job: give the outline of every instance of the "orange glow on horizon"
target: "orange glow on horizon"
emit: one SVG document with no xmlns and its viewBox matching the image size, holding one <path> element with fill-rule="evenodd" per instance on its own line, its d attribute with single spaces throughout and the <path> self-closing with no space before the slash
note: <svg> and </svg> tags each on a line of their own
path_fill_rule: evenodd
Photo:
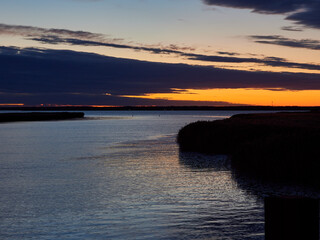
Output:
<svg viewBox="0 0 320 240">
<path fill-rule="evenodd" d="M 151 99 L 161 99 L 177 101 L 199 101 L 212 102 L 221 101 L 236 104 L 270 106 L 320 106 L 320 90 L 309 90 L 293 91 L 278 89 L 268 90 L 270 89 L 207 89 L 203 90 L 191 89 L 171 89 L 178 92 L 172 93 L 166 93 L 146 94 L 142 96 L 121 96 L 125 97 Z"/>
<path fill-rule="evenodd" d="M 23 106 L 26 104 L 20 103 L 0 103 L 0 106 Z"/>
<path fill-rule="evenodd" d="M 106 105 L 89 105 L 89 107 L 101 108 L 114 107 L 118 107 L 120 106 Z"/>
</svg>

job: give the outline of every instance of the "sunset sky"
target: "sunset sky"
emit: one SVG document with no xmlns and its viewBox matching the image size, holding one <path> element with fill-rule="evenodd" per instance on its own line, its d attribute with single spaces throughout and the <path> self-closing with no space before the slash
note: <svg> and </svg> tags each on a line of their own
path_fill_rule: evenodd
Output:
<svg viewBox="0 0 320 240">
<path fill-rule="evenodd" d="M 13 104 L 38 105 L 42 104 L 63 105 L 102 105 L 111 106 L 144 105 L 200 105 L 223 106 L 233 105 L 320 106 L 320 0 L 145 0 L 2 0 L 0 11 L 0 105 Z"/>
</svg>

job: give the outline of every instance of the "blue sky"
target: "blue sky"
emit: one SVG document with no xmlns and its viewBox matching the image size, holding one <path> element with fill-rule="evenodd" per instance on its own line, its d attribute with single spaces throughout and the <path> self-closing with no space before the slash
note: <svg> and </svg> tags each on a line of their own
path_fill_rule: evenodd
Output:
<svg viewBox="0 0 320 240">
<path fill-rule="evenodd" d="M 309 93 L 300 91 L 320 91 L 320 60 L 319 56 L 320 44 L 319 0 L 246 1 L 234 0 L 92 0 L 2 0 L 0 12 L 0 62 L 4 70 L 0 76 L 1 85 L 0 104 L 11 103 L 23 103 L 27 105 L 48 104 L 134 105 L 185 104 L 197 105 L 234 104 L 265 104 L 250 94 L 255 90 L 264 90 L 275 99 L 280 98 L 280 91 L 290 99 Z M 107 72 L 90 67 L 95 80 L 84 79 L 73 69 L 50 69 L 50 65 L 45 66 L 46 72 L 36 68 L 35 58 L 42 59 L 44 64 L 55 55 L 55 60 L 70 59 L 67 64 L 76 65 L 87 58 L 99 62 L 104 55 Z M 62 86 L 51 93 L 50 99 L 44 98 L 42 93 L 51 85 L 60 84 L 55 73 L 63 70 L 69 81 L 68 92 L 63 91 Z M 225 90 L 229 95 L 230 89 L 240 91 L 248 96 L 248 100 L 242 100 L 233 90 L 234 99 L 214 98 L 216 89 Z M 278 100 L 279 105 L 320 105 L 320 101 L 312 99 L 303 103 L 297 98 L 293 101 Z M 136 72 L 130 70 L 143 63 L 154 63 L 159 72 Z M 181 63 L 184 69 L 194 68 L 199 73 L 200 79 L 195 76 L 191 79 L 181 73 Z M 116 64 L 123 63 L 124 58 L 128 60 L 119 71 L 113 71 L 109 66 L 111 57 Z M 205 102 L 203 93 L 196 90 L 210 90 L 212 94 Z M 22 64 L 15 67 L 15 61 L 20 62 L 24 59 L 29 59 L 29 68 Z M 44 87 L 31 88 L 25 87 L 26 93 L 21 86 L 31 84 Z M 167 68 L 174 69 L 171 76 L 162 74 Z M 12 65 L 8 66 L 8 58 L 13 58 Z M 96 89 L 94 94 L 85 89 Z M 187 93 L 194 94 L 194 98 L 183 94 Z M 28 72 L 28 77 L 23 76 L 22 72 Z M 135 84 L 140 91 L 133 91 Z M 61 92 L 69 97 L 61 98 Z M 95 70 L 100 71 L 100 75 L 94 74 Z M 48 75 L 52 82 L 47 84 Z M 103 98 L 103 93 L 111 93 Z M 256 79 L 256 75 L 265 76 Z M 125 72 L 131 73 L 124 77 Z M 79 58 L 73 58 L 77 53 Z M 160 62 L 162 67 L 158 68 Z"/>
</svg>

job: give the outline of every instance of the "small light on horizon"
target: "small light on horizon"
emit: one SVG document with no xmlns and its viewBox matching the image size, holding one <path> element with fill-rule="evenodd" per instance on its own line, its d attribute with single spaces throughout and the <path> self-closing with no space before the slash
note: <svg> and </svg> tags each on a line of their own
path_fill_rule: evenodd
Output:
<svg viewBox="0 0 320 240">
<path fill-rule="evenodd" d="M 111 96 L 113 94 L 107 93 L 104 94 L 107 96 Z"/>
</svg>

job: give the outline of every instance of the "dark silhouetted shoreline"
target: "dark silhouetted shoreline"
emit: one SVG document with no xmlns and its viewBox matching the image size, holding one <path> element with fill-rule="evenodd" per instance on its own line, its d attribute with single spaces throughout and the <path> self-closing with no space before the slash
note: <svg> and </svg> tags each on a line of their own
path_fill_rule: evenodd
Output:
<svg viewBox="0 0 320 240">
<path fill-rule="evenodd" d="M 80 112 L 31 112 L 29 113 L 0 113 L 0 123 L 3 122 L 7 122 L 28 121 L 45 121 L 64 120 L 75 119 L 82 118 L 84 117 L 84 113 Z"/>
<path fill-rule="evenodd" d="M 299 183 L 303 183 L 315 185 L 320 188 L 320 177 L 319 173 L 320 167 L 319 145 L 320 141 L 320 112 L 315 111 L 313 112 L 293 112 L 250 114 L 241 114 L 235 115 L 228 119 L 207 122 L 203 121 L 189 124 L 180 130 L 177 139 L 181 151 L 186 151 L 207 153 L 214 154 L 225 154 L 231 156 L 231 161 L 234 168 L 238 171 L 254 176 L 270 180 L 293 181 Z"/>
</svg>

